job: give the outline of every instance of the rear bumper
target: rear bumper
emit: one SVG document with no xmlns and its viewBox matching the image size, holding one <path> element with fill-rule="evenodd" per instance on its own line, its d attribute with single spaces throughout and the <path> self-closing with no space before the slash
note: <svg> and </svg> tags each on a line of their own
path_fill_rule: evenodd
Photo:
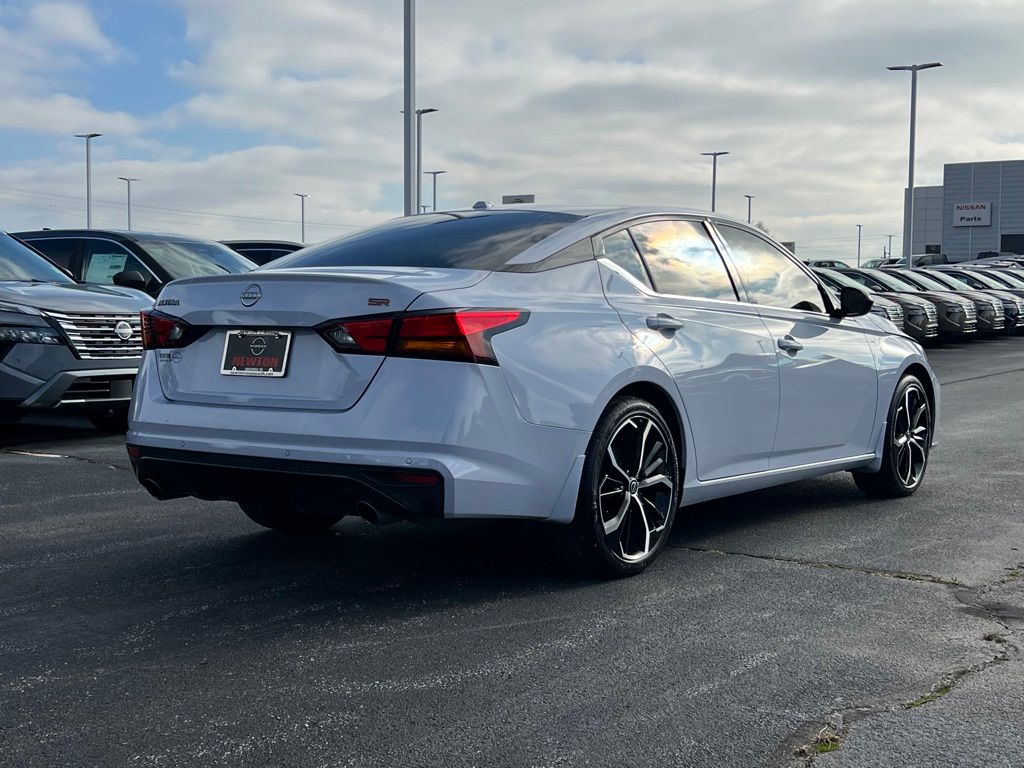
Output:
<svg viewBox="0 0 1024 768">
<path fill-rule="evenodd" d="M 437 502 L 445 518 L 532 518 L 568 522 L 573 516 L 588 431 L 530 424 L 520 416 L 503 373 L 498 367 L 411 359 L 387 359 L 358 403 L 347 411 L 283 409 L 170 401 L 164 395 L 155 368 L 155 359 L 144 358 L 129 416 L 128 444 L 139 449 L 138 477 L 167 478 L 168 494 L 239 500 L 246 482 L 259 481 L 265 489 L 280 481 L 297 504 L 311 504 L 303 488 L 310 478 L 323 478 L 326 495 L 317 493 L 318 503 L 349 503 L 364 490 L 390 497 L 395 489 L 381 484 L 381 475 L 398 471 L 435 473 L 441 480 Z"/>
<path fill-rule="evenodd" d="M 353 513 L 363 505 L 368 505 L 379 514 L 408 518 L 442 518 L 444 514 L 444 481 L 439 473 L 431 471 L 410 472 L 402 467 L 389 468 L 290 460 L 275 460 L 241 456 L 152 448 L 129 445 L 128 450 L 136 476 L 152 495 L 161 500 L 191 496 L 206 500 L 223 500 L 239 502 L 278 502 L 302 510 L 321 512 L 335 508 L 344 513 Z"/>
</svg>

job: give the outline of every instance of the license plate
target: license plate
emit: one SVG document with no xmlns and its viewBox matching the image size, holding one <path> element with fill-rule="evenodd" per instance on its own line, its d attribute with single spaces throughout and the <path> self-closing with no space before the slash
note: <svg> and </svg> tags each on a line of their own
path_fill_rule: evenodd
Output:
<svg viewBox="0 0 1024 768">
<path fill-rule="evenodd" d="M 226 336 L 221 374 L 235 376 L 283 377 L 285 375 L 292 333 L 288 331 L 266 330 L 235 330 L 227 332 Z"/>
</svg>

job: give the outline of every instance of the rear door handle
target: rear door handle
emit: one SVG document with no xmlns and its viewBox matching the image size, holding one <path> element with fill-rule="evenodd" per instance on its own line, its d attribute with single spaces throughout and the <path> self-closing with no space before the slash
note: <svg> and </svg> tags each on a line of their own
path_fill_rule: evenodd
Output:
<svg viewBox="0 0 1024 768">
<path fill-rule="evenodd" d="M 802 344 L 788 335 L 778 340 L 778 346 L 781 350 L 789 352 L 798 352 L 804 349 Z"/>
<path fill-rule="evenodd" d="M 685 323 L 664 313 L 660 313 L 657 315 L 646 318 L 646 324 L 651 330 L 668 331 L 672 332 L 684 328 Z"/>
</svg>

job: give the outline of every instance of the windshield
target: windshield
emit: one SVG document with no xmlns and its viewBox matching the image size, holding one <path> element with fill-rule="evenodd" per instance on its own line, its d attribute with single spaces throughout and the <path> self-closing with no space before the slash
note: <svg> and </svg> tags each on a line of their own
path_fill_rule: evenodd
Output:
<svg viewBox="0 0 1024 768">
<path fill-rule="evenodd" d="M 902 279 L 898 278 L 889 272 L 878 270 L 870 270 L 869 277 L 873 279 L 890 290 L 903 292 L 908 290 L 916 292 L 920 289 L 915 285 Z"/>
<path fill-rule="evenodd" d="M 509 261 L 531 246 L 580 218 L 572 214 L 536 211 L 494 211 L 418 215 L 395 220 L 299 251 L 273 262 L 269 269 L 347 266 L 423 267 L 500 270 L 508 265 Z"/>
<path fill-rule="evenodd" d="M 140 242 L 145 251 L 174 279 L 232 273 L 242 273 L 252 271 L 256 265 L 248 259 L 223 245 L 213 242 L 183 240 L 179 241 L 146 239 Z"/>
<path fill-rule="evenodd" d="M 928 279 L 942 284 L 957 290 L 975 290 L 974 286 L 948 273 L 943 273 L 933 276 L 929 275 Z"/>
<path fill-rule="evenodd" d="M 0 281 L 32 281 L 66 283 L 75 283 L 72 279 L 45 258 L 6 233 L 0 233 Z"/>
<path fill-rule="evenodd" d="M 847 287 L 851 287 L 863 289 L 865 286 L 841 272 L 829 269 L 824 269 L 819 271 L 823 277 L 840 286 Z"/>
<path fill-rule="evenodd" d="M 918 285 L 927 290 L 949 291 L 951 289 L 939 282 L 916 272 L 915 273 L 906 275 L 905 277 L 901 275 L 906 282 L 911 282 Z"/>
<path fill-rule="evenodd" d="M 1014 288 L 1024 288 L 1024 279 L 1022 279 L 1016 275 L 1008 273 L 1004 271 L 992 272 L 992 279 L 1003 282 L 1008 285 Z"/>
</svg>

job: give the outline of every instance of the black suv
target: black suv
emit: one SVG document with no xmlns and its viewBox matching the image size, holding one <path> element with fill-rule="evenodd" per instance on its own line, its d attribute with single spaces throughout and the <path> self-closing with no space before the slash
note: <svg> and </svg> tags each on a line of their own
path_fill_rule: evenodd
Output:
<svg viewBox="0 0 1024 768">
<path fill-rule="evenodd" d="M 12 233 L 16 237 L 43 253 L 52 261 L 66 270 L 78 281 L 103 285 L 113 285 L 140 289 L 156 297 L 165 283 L 175 279 L 252 271 L 256 264 L 218 242 L 178 235 L 91 229 L 87 230 L 46 230 Z"/>
</svg>

